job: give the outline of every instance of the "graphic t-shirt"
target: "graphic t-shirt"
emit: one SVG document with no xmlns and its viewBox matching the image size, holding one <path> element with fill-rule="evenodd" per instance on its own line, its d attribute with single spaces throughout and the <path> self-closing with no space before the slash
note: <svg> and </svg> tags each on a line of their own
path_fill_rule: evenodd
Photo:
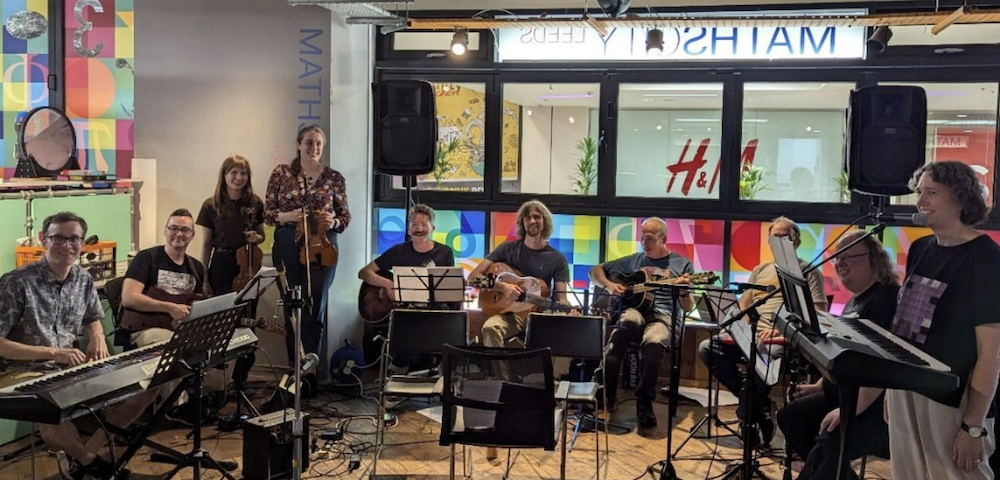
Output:
<svg viewBox="0 0 1000 480">
<path fill-rule="evenodd" d="M 946 394 L 920 393 L 942 404 L 958 408 L 973 368 L 978 358 L 975 328 L 981 325 L 1000 322 L 1000 297 L 994 290 L 1000 283 L 1000 249 L 989 236 L 983 235 L 960 245 L 947 247 L 939 245 L 935 236 L 931 235 L 917 240 L 912 244 L 907 257 L 906 279 L 901 287 L 896 314 L 892 323 L 892 332 L 948 366 L 960 380 L 959 388 Z M 991 406 L 989 417 L 995 416 L 995 407 Z"/>
</svg>

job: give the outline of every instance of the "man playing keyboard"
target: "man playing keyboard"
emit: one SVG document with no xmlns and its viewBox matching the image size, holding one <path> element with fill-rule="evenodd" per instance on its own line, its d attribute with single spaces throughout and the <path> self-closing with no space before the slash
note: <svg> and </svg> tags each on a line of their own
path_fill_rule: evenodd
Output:
<svg viewBox="0 0 1000 480">
<path fill-rule="evenodd" d="M 14 270 L 0 278 L 0 388 L 12 385 L 62 369 L 105 358 L 109 355 L 102 324 L 104 313 L 92 278 L 88 272 L 77 264 L 87 230 L 86 221 L 72 212 L 61 212 L 45 219 L 43 225 L 43 244 L 47 250 L 41 260 Z M 56 450 L 61 474 L 67 479 L 81 479 L 88 475 L 98 478 L 111 478 L 113 466 L 96 454 L 107 442 L 101 431 L 84 443 L 73 422 L 67 421 L 57 425 L 40 424 L 39 430 L 49 449 Z M 155 398 L 155 391 L 131 398 L 113 407 L 106 420 L 122 428 L 132 423 Z M 86 353 L 74 347 L 76 336 L 82 333 L 87 340 Z"/>
</svg>

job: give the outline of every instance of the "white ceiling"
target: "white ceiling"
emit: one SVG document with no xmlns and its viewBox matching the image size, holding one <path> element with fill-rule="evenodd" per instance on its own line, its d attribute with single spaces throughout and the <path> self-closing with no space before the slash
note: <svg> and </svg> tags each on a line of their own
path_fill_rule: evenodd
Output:
<svg viewBox="0 0 1000 480">
<path fill-rule="evenodd" d="M 569 9 L 577 11 L 587 8 L 591 11 L 600 12 L 597 1 L 571 0 L 468 0 L 461 1 L 449 0 L 415 0 L 409 6 L 409 10 L 445 10 L 476 11 L 490 9 L 522 10 Z M 810 1 L 776 0 L 759 1 L 749 0 L 689 0 L 683 1 L 647 0 L 645 1 L 633 1 L 630 10 L 635 11 L 643 11 L 648 7 L 674 7 L 694 10 L 702 7 L 721 6 L 793 4 L 800 5 L 811 3 Z M 379 5 L 388 10 L 396 10 L 401 9 L 394 3 L 384 3 Z M 841 0 L 837 3 L 856 3 L 862 0 Z"/>
</svg>

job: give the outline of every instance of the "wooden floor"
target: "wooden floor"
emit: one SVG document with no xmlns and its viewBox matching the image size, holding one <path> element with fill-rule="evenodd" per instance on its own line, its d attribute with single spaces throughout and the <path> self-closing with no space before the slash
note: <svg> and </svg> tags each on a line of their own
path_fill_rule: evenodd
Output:
<svg viewBox="0 0 1000 480">
<path fill-rule="evenodd" d="M 309 468 L 302 478 L 367 478 L 372 466 L 376 402 L 371 398 L 358 398 L 358 387 L 350 389 L 331 391 L 309 401 L 311 437 L 318 439 L 320 433 L 346 423 L 346 441 L 335 443 L 329 453 L 311 453 Z M 649 431 L 635 430 L 635 401 L 626 397 L 612 417 L 609 457 L 601 451 L 600 477 L 611 480 L 656 479 L 660 477 L 646 472 L 649 466 L 665 458 L 668 432 L 672 434 L 675 448 L 688 434 L 688 429 L 704 415 L 703 407 L 681 404 L 676 425 L 671 431 L 667 425 L 667 404 L 658 402 L 655 407 L 660 426 Z M 424 401 L 412 400 L 397 406 L 398 424 L 387 431 L 386 445 L 378 465 L 378 479 L 446 479 L 449 467 L 449 448 L 437 445 L 439 424 L 416 411 L 431 406 Z M 688 443 L 673 462 L 679 479 L 717 478 L 740 459 L 741 444 L 734 436 L 714 440 L 695 439 Z M 521 450 L 515 459 L 510 479 L 559 478 L 560 455 L 557 451 Z M 573 450 L 568 453 L 566 479 L 596 479 L 593 433 L 581 434 Z M 204 446 L 214 458 L 232 460 L 242 465 L 242 432 L 222 433 L 210 426 L 203 429 Z M 504 472 L 505 450 L 501 450 L 497 460 L 487 460 L 485 448 L 473 448 L 472 453 L 473 477 L 484 479 L 500 479 Z M 150 450 L 144 447 L 128 465 L 134 480 L 163 478 L 172 466 L 148 462 Z M 26 455 L 0 464 L 0 479 L 31 479 L 31 459 Z M 760 470 L 770 479 L 781 479 L 780 450 L 783 440 L 779 431 L 772 443 L 776 449 L 759 460 Z M 191 449 L 184 428 L 171 425 L 160 429 L 153 438 L 182 451 Z M 54 457 L 42 451 L 36 457 L 37 479 L 60 479 Z M 869 462 L 866 478 L 889 478 L 888 462 L 877 459 Z M 255 381 L 251 395 L 258 404 L 271 393 L 264 381 Z M 7 455 L 28 443 L 24 440 L 0 447 L 0 456 Z M 360 468 L 348 472 L 350 452 L 360 453 Z M 203 471 L 202 479 L 218 479 L 222 476 L 214 471 Z M 733 407 L 724 407 L 721 411 L 722 418 L 734 418 Z M 193 479 L 193 471 L 188 468 L 173 478 Z M 240 479 L 242 470 L 232 472 Z M 659 400 L 666 403 L 666 395 L 661 395 Z M 365 395 L 374 395 L 374 390 L 367 390 Z M 457 474 L 461 476 L 460 459 Z M 320 450 L 325 442 L 319 441 Z"/>
</svg>

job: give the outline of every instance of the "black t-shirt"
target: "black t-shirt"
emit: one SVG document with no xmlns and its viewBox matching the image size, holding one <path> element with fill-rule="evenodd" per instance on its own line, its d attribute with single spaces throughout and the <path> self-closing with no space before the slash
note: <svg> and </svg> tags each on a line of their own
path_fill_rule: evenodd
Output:
<svg viewBox="0 0 1000 480">
<path fill-rule="evenodd" d="M 550 290 L 554 289 L 554 282 L 569 282 L 568 262 L 563 254 L 547 243 L 541 250 L 535 250 L 528 247 L 522 239 L 503 243 L 487 255 L 486 259 L 495 262 L 502 262 L 520 271 L 522 275 L 535 277 L 549 285 Z"/>
<path fill-rule="evenodd" d="M 1000 249 L 989 236 L 983 235 L 960 245 L 945 247 L 938 244 L 934 235 L 915 240 L 908 252 L 906 280 L 902 286 L 896 313 L 892 323 L 892 332 L 947 365 L 960 380 L 959 388 L 947 394 L 937 395 L 918 392 L 942 404 L 958 408 L 978 356 L 975 328 L 981 325 L 1000 322 L 1000 297 L 993 289 L 1000 285 Z M 995 416 L 995 408 L 991 406 L 989 417 Z"/>
<path fill-rule="evenodd" d="M 455 265 L 454 255 L 452 249 L 441 243 L 436 242 L 430 251 L 422 253 L 415 250 L 411 240 L 392 246 L 374 261 L 380 271 L 390 271 L 395 267 L 428 267 L 432 266 L 443 267 L 451 267 Z"/>
<path fill-rule="evenodd" d="M 205 200 L 197 217 L 196 224 L 211 229 L 212 233 L 211 245 L 216 248 L 235 249 L 247 244 L 244 232 L 264 222 L 263 216 L 264 206 L 259 196 L 253 195 L 249 198 L 245 197 L 234 203 L 232 213 L 222 212 L 222 216 L 215 207 L 211 198 Z M 250 228 L 247 228 L 247 220 L 248 216 L 250 220 Z"/>
<path fill-rule="evenodd" d="M 846 305 L 843 311 L 844 316 L 856 316 L 862 319 L 867 319 L 884 328 L 889 329 L 896 310 L 898 293 L 900 288 L 898 285 L 890 285 L 877 282 L 860 294 L 853 296 Z M 839 397 L 836 385 L 828 381 L 823 381 L 824 391 L 828 399 L 835 403 Z M 868 408 L 881 408 L 882 396 L 876 403 Z"/>
<path fill-rule="evenodd" d="M 155 246 L 139 252 L 132 261 L 127 270 L 125 277 L 138 281 L 144 284 L 143 294 L 147 293 L 150 288 L 154 286 L 167 293 L 176 295 L 203 291 L 205 273 L 205 269 L 201 262 L 187 254 L 184 264 L 177 265 L 166 253 L 163 246 Z"/>
</svg>

